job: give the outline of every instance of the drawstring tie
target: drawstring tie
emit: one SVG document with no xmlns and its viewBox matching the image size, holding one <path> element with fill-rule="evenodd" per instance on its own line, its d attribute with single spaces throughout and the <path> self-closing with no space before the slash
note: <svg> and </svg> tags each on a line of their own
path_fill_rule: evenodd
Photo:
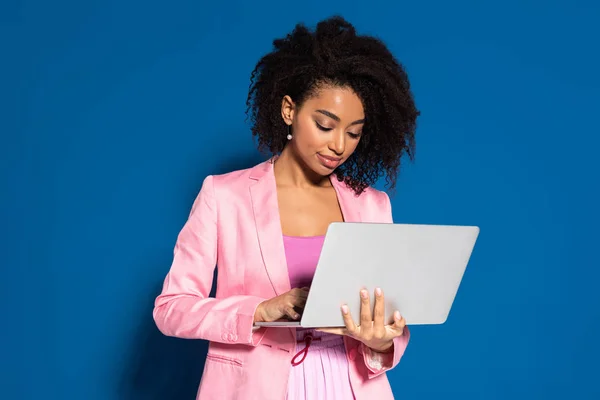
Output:
<svg viewBox="0 0 600 400">
<path fill-rule="evenodd" d="M 292 366 L 297 366 L 301 364 L 305 359 L 308 353 L 308 350 L 313 340 L 322 340 L 320 339 L 322 338 L 318 337 L 317 338 L 313 337 L 312 333 L 308 333 L 304 338 L 303 340 L 298 340 L 297 343 L 305 342 L 305 348 L 299 351 L 293 358 L 291 362 Z M 301 356 L 302 354 L 302 358 L 298 361 L 295 361 L 297 357 Z"/>
</svg>

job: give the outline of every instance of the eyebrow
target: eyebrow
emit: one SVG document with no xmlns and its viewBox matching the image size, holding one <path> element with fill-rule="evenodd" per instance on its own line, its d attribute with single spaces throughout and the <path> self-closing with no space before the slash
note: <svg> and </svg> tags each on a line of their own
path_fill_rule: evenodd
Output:
<svg viewBox="0 0 600 400">
<path fill-rule="evenodd" d="M 338 116 L 330 112 L 325 110 L 320 109 L 316 111 L 338 122 L 342 121 L 341 120 Z M 350 124 L 351 125 L 361 124 L 365 122 L 365 119 L 361 119 L 355 121 Z"/>
</svg>

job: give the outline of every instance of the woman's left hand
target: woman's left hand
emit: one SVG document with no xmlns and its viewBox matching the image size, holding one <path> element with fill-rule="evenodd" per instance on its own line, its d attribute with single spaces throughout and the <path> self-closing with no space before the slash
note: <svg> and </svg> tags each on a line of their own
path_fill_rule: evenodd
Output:
<svg viewBox="0 0 600 400">
<path fill-rule="evenodd" d="M 342 313 L 346 328 L 328 328 L 318 329 L 318 331 L 349 336 L 360 341 L 373 350 L 384 353 L 393 350 L 393 339 L 403 335 L 406 324 L 405 320 L 397 310 L 394 314 L 394 320 L 392 324 L 388 325 L 385 324 L 385 305 L 383 291 L 379 288 L 375 290 L 375 302 L 373 316 L 371 312 L 369 293 L 365 290 L 361 290 L 360 325 L 356 326 L 347 305 L 342 305 Z"/>
</svg>

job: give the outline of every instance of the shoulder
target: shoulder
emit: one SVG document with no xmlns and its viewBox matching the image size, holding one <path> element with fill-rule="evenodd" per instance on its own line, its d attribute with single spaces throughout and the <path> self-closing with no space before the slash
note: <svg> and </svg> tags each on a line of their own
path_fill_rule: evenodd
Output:
<svg viewBox="0 0 600 400">
<path fill-rule="evenodd" d="M 371 186 L 367 187 L 363 192 L 358 195 L 348 186 L 344 183 L 340 183 L 340 187 L 346 194 L 346 196 L 351 197 L 356 207 L 360 209 L 361 216 L 364 221 L 381 222 L 391 222 L 392 217 L 391 202 L 389 196 L 385 191 L 379 190 Z"/>
<path fill-rule="evenodd" d="M 337 180 L 337 186 L 349 195 L 353 197 L 357 202 L 364 206 L 370 206 L 368 205 L 379 206 L 384 206 L 390 203 L 390 198 L 386 192 L 375 188 L 371 186 L 366 187 L 358 196 L 353 189 L 344 182 Z"/>
<path fill-rule="evenodd" d="M 379 190 L 373 187 L 367 187 L 362 194 L 357 197 L 362 198 L 362 201 L 378 205 L 387 205 L 390 201 L 388 194 L 385 191 Z"/>
<path fill-rule="evenodd" d="M 361 204 L 361 213 L 364 213 L 365 218 L 374 222 L 391 222 L 392 218 L 391 202 L 387 193 L 369 186 L 359 197 Z"/>
<path fill-rule="evenodd" d="M 269 161 L 266 161 L 245 169 L 236 170 L 225 173 L 208 175 L 204 180 L 202 184 L 202 189 L 211 193 L 217 200 L 226 201 L 230 200 L 234 201 L 241 196 L 243 197 L 247 196 L 249 187 L 254 182 L 253 177 L 257 175 L 257 171 L 262 171 L 267 168 L 266 163 Z"/>
<path fill-rule="evenodd" d="M 248 179 L 250 169 L 246 169 L 244 170 L 237 170 L 222 174 L 215 174 L 207 175 L 202 182 L 201 187 L 201 192 L 206 192 L 213 195 L 217 192 L 221 192 L 228 189 L 234 190 L 242 183 Z"/>
<path fill-rule="evenodd" d="M 222 174 L 210 175 L 214 186 L 220 190 L 228 188 L 236 188 L 242 185 L 247 185 L 250 178 L 251 172 L 253 168 L 249 168 L 245 169 L 237 170 Z"/>
</svg>

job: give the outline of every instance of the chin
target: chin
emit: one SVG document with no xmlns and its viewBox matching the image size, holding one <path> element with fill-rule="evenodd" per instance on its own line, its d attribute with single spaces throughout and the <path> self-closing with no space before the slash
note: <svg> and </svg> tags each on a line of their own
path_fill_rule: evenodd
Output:
<svg viewBox="0 0 600 400">
<path fill-rule="evenodd" d="M 318 164 L 315 169 L 313 169 L 314 172 L 324 177 L 326 177 L 332 174 L 336 171 L 339 166 L 333 169 L 326 167 L 320 164 Z"/>
</svg>

